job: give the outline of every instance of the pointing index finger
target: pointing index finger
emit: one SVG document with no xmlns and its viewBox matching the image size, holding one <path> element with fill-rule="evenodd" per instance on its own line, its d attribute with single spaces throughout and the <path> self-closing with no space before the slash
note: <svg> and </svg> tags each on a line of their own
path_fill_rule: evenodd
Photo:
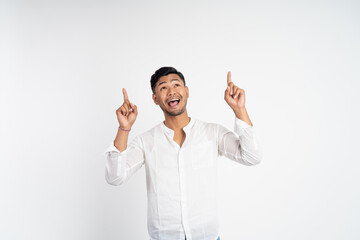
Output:
<svg viewBox="0 0 360 240">
<path fill-rule="evenodd" d="M 123 88 L 124 101 L 129 101 L 129 99 L 125 88 Z"/>
<path fill-rule="evenodd" d="M 231 83 L 231 71 L 228 71 L 227 78 L 227 84 Z"/>
</svg>

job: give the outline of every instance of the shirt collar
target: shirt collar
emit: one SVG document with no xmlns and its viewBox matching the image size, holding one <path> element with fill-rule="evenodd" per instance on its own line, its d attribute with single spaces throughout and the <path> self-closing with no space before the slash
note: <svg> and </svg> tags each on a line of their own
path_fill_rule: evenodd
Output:
<svg viewBox="0 0 360 240">
<path fill-rule="evenodd" d="M 189 133 L 193 126 L 195 122 L 195 119 L 191 118 L 190 117 L 190 121 L 183 129 L 186 134 L 186 135 L 190 135 L 187 133 Z M 169 128 L 165 125 L 164 120 L 161 124 L 162 129 L 168 134 L 174 135 L 174 130 L 173 130 Z"/>
</svg>

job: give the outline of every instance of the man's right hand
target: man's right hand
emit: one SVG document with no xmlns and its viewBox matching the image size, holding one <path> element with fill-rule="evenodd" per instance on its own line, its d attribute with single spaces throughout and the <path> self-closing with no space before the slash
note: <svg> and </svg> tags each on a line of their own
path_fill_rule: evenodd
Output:
<svg viewBox="0 0 360 240">
<path fill-rule="evenodd" d="M 130 130 L 136 119 L 138 113 L 137 110 L 137 106 L 130 102 L 126 91 L 124 87 L 123 90 L 124 102 L 121 107 L 116 110 L 117 117 L 120 127 L 127 130 Z"/>
</svg>

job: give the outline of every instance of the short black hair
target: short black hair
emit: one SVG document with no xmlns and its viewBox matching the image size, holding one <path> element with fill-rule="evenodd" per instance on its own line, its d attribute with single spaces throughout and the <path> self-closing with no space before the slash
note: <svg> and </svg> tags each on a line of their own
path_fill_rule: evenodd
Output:
<svg viewBox="0 0 360 240">
<path fill-rule="evenodd" d="M 173 67 L 161 67 L 160 69 L 156 70 L 154 74 L 151 76 L 151 80 L 150 80 L 152 92 L 155 93 L 155 86 L 158 81 L 161 77 L 166 76 L 170 74 L 176 74 L 181 78 L 184 83 L 184 87 L 186 85 L 185 83 L 185 79 L 182 73 L 178 71 Z"/>
</svg>

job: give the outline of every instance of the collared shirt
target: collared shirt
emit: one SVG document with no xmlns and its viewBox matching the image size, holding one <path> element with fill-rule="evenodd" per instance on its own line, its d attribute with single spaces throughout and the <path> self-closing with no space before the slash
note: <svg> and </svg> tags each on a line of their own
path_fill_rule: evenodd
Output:
<svg viewBox="0 0 360 240">
<path fill-rule="evenodd" d="M 254 127 L 235 117 L 235 127 L 234 132 L 228 130 L 219 124 L 209 123 L 192 119 L 183 129 L 186 135 L 185 139 L 181 147 L 173 140 L 174 131 L 167 127 L 163 122 L 146 132 L 134 138 L 128 145 L 127 149 L 120 153 L 112 141 L 106 152 L 107 157 L 105 174 L 107 182 L 112 185 L 119 185 L 123 183 L 145 164 L 146 174 L 147 198 L 147 214 L 148 230 L 151 240 L 184 240 L 186 235 L 186 240 L 216 240 L 219 235 L 217 196 L 217 178 L 218 156 L 224 156 L 239 163 L 246 165 L 256 165 L 262 160 L 261 152 L 254 131 Z"/>
</svg>

